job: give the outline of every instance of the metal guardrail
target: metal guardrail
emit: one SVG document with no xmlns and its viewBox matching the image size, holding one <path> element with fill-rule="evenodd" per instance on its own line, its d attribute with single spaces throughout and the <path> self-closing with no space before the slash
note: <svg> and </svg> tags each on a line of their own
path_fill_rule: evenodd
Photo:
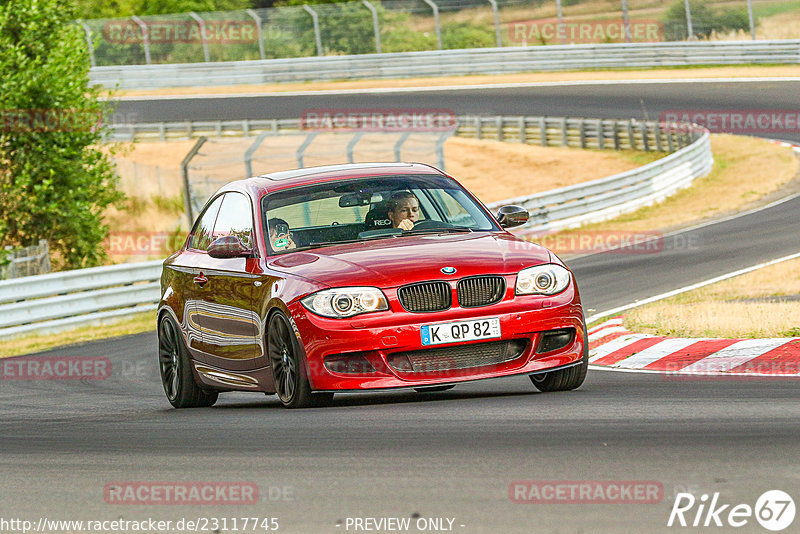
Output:
<svg viewBox="0 0 800 534">
<path fill-rule="evenodd" d="M 509 203 L 522 204 L 532 213 L 529 224 L 520 228 L 522 234 L 567 227 L 610 218 L 663 198 L 710 171 L 713 162 L 708 131 L 699 128 L 675 125 L 666 126 L 651 122 L 543 117 L 459 117 L 457 134 L 462 136 L 555 146 L 581 146 L 587 148 L 632 148 L 676 152 L 642 167 L 606 178 L 538 194 L 510 199 L 488 205 L 492 209 Z M 98 323 L 108 319 L 156 309 L 162 260 L 119 265 L 47 274 L 0 282 L 0 336 L 7 337 L 33 332 L 45 333 Z M 276 121 L 278 127 L 294 128 L 292 121 Z"/>
<path fill-rule="evenodd" d="M 585 223 L 603 221 L 654 203 L 691 184 L 693 180 L 710 173 L 713 163 L 709 132 L 697 127 L 691 132 L 694 142 L 672 154 L 642 167 L 604 178 L 537 194 L 509 199 L 489 204 L 489 208 L 494 210 L 505 204 L 517 204 L 526 207 L 531 215 L 528 223 L 514 231 L 519 235 L 542 233 L 579 226 Z"/>
<path fill-rule="evenodd" d="M 580 69 L 752 64 L 800 64 L 800 40 L 766 40 L 762 41 L 703 41 L 650 43 L 557 45 L 411 52 L 206 63 L 93 67 L 90 72 L 90 84 L 123 89 L 150 89 L 187 86 L 198 87 L 225 85 L 344 80 L 515 73 L 529 71 L 551 71 Z"/>
<path fill-rule="evenodd" d="M 147 262 L 74 270 L 0 281 L 0 337 L 10 337 L 28 333 L 52 333 L 75 327 L 100 324 L 105 320 L 156 309 L 160 291 L 159 284 L 163 260 L 156 260 Z"/>
</svg>

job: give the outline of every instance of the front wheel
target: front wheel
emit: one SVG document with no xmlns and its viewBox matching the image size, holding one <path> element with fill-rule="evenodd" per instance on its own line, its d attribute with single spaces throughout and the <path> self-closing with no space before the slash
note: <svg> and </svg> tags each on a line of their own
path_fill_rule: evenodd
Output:
<svg viewBox="0 0 800 534">
<path fill-rule="evenodd" d="M 158 330 L 159 352 L 159 365 L 163 388 L 169 401 L 174 408 L 206 407 L 214 405 L 218 398 L 218 392 L 206 390 L 199 387 L 194 378 L 190 358 L 184 344 L 176 323 L 168 314 L 160 320 Z"/>
<path fill-rule="evenodd" d="M 281 312 L 275 312 L 269 321 L 267 345 L 270 362 L 272 367 L 275 390 L 282 404 L 288 408 L 301 408 L 323 404 L 333 399 L 333 393 L 312 393 L 298 345 L 291 326 L 285 315 Z"/>
<path fill-rule="evenodd" d="M 584 381 L 587 374 L 589 359 L 588 332 L 584 324 L 584 344 L 581 362 L 577 365 L 561 370 L 529 375 L 532 382 L 535 387 L 542 392 L 565 391 L 578 388 Z"/>
</svg>

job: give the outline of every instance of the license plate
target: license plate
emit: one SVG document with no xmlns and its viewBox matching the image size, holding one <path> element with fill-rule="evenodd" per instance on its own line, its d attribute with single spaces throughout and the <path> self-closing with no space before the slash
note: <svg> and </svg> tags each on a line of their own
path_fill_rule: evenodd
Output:
<svg viewBox="0 0 800 534">
<path fill-rule="evenodd" d="M 482 339 L 501 338 L 500 322 L 498 317 L 483 319 L 471 320 L 448 323 L 425 325 L 421 326 L 421 333 L 422 345 L 432 345 Z"/>
</svg>

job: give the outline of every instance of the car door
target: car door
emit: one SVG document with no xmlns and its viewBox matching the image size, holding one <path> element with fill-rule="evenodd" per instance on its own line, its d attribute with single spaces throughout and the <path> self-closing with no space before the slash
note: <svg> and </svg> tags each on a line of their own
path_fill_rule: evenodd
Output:
<svg viewBox="0 0 800 534">
<path fill-rule="evenodd" d="M 257 341 L 260 321 L 255 304 L 255 294 L 259 286 L 258 259 L 254 257 L 214 258 L 206 253 L 203 272 L 205 280 L 197 293 L 195 319 L 202 333 L 202 349 L 205 354 L 205 362 L 213 366 L 232 371 L 253 369 L 257 367 L 257 359 L 261 354 L 261 348 Z M 237 236 L 247 248 L 255 249 L 253 226 L 253 210 L 249 197 L 240 192 L 226 192 L 209 241 L 228 235 Z"/>
<path fill-rule="evenodd" d="M 192 357 L 198 360 L 204 360 L 204 347 L 202 341 L 202 333 L 196 321 L 197 303 L 201 289 L 208 256 L 206 250 L 210 242 L 215 222 L 223 199 L 221 195 L 209 202 L 198 217 L 190 235 L 187 246 L 168 267 L 173 273 L 173 289 L 182 296 L 182 309 L 180 313 L 179 321 Z"/>
</svg>

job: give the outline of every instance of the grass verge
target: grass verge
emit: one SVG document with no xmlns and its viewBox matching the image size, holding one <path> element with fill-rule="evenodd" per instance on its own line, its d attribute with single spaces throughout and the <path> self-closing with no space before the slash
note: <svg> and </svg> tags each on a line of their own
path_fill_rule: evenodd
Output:
<svg viewBox="0 0 800 534">
<path fill-rule="evenodd" d="M 774 337 L 800 337 L 800 323 L 796 320 L 800 315 L 800 258 L 777 264 L 667 299 L 630 310 L 625 315 L 623 321 L 625 327 L 634 332 L 679 337 L 765 338 Z"/>
<path fill-rule="evenodd" d="M 131 317 L 99 326 L 89 326 L 54 334 L 40 335 L 32 335 L 9 340 L 0 341 L 0 358 L 39 352 L 62 346 L 102 339 L 140 333 L 154 330 L 156 322 L 156 311 L 138 313 Z"/>
</svg>

